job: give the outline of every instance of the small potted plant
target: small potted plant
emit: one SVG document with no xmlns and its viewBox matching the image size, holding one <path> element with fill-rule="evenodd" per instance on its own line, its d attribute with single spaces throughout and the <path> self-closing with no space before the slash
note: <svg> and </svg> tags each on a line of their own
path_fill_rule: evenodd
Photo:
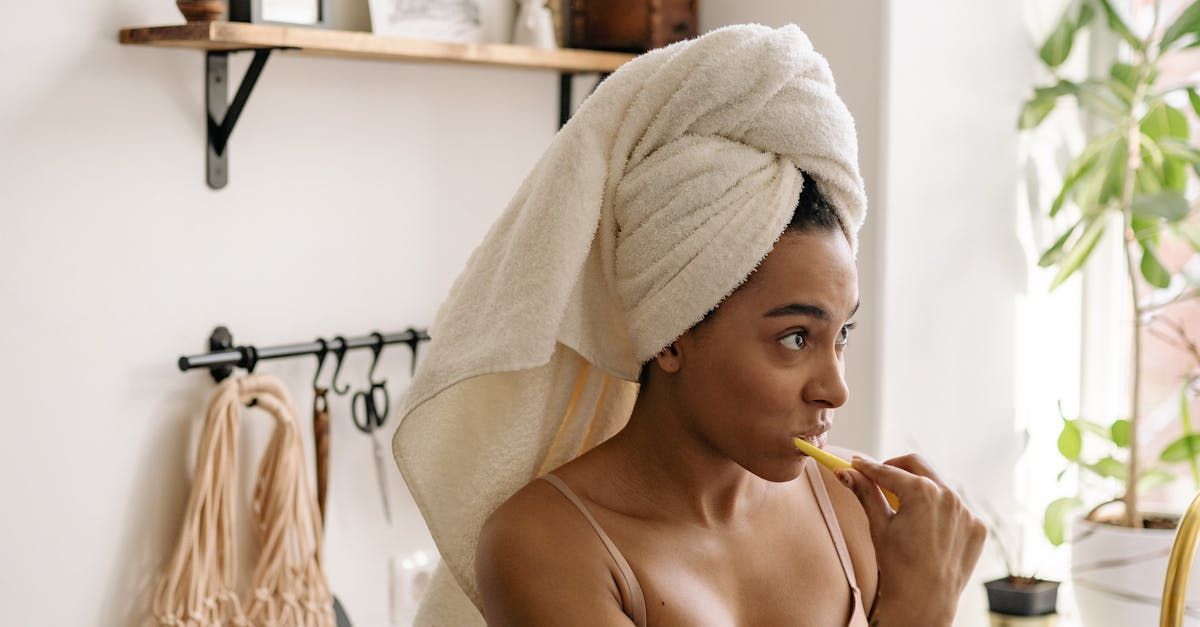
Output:
<svg viewBox="0 0 1200 627">
<path fill-rule="evenodd" d="M 999 553 L 1005 568 L 1005 576 L 984 582 L 992 627 L 1055 625 L 1059 582 L 1038 577 L 1041 566 L 1031 569 L 1022 562 L 1026 556 L 1024 539 L 1035 518 L 1028 510 L 1020 506 L 1006 517 L 1000 517 L 988 503 L 980 507 L 972 503 L 972 508 L 986 524 L 992 547 Z M 1027 431 L 1020 457 L 1024 457 L 1029 440 Z M 967 502 L 972 502 L 963 487 L 958 490 Z"/>
<path fill-rule="evenodd" d="M 1011 625 L 1030 625 L 1031 621 L 1017 621 L 1006 617 L 1047 617 L 1056 613 L 1059 582 L 1024 576 L 1010 574 L 1005 577 L 985 582 L 992 627 L 1007 627 Z M 1044 624 L 1050 625 L 1055 624 L 1048 617 Z"/>
</svg>

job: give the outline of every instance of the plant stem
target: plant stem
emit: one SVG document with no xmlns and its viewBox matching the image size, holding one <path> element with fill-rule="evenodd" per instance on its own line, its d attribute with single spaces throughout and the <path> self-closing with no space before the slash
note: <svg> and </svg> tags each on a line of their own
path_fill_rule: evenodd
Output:
<svg viewBox="0 0 1200 627">
<path fill-rule="evenodd" d="M 1130 455 L 1125 498 L 1126 525 L 1131 528 L 1141 528 L 1140 514 L 1138 510 L 1139 440 L 1139 404 L 1141 336 L 1141 313 L 1138 306 L 1137 276 L 1133 261 L 1133 247 L 1137 240 L 1130 235 L 1126 235 L 1123 248 L 1132 300 L 1133 323 L 1130 404 Z M 1123 188 L 1121 209 L 1127 234 L 1132 232 L 1132 217 L 1131 204 L 1133 187 L 1131 174 L 1127 166 Z M 1131 150 L 1135 151 L 1139 149 L 1139 143 L 1131 142 Z M 1135 125 L 1131 125 L 1134 133 L 1139 131 Z"/>
<path fill-rule="evenodd" d="M 1161 0 L 1155 0 L 1153 22 L 1144 47 L 1134 97 L 1131 101 L 1129 117 L 1127 121 L 1128 147 L 1129 154 L 1122 183 L 1121 210 L 1125 228 L 1123 242 L 1124 253 L 1131 297 L 1131 309 L 1134 318 L 1132 340 L 1130 406 L 1130 455 L 1125 497 L 1126 526 L 1137 529 L 1142 527 L 1138 492 L 1139 474 L 1139 444 L 1141 361 L 1142 312 L 1139 303 L 1137 284 L 1137 272 L 1133 259 L 1133 247 L 1138 244 L 1132 225 L 1132 200 L 1137 169 L 1140 165 L 1140 128 L 1137 107 L 1147 96 L 1149 70 L 1157 63 L 1157 54 L 1152 53 L 1158 39 L 1156 34 L 1161 8 Z"/>
</svg>

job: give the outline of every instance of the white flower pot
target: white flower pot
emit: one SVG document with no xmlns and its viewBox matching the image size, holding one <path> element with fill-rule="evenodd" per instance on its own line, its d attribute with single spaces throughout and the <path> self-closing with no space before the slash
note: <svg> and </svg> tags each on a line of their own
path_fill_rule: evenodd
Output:
<svg viewBox="0 0 1200 627">
<path fill-rule="evenodd" d="M 1158 625 L 1166 569 L 1176 529 L 1136 529 L 1087 521 L 1081 517 L 1073 520 L 1071 536 L 1071 573 L 1075 601 L 1082 619 L 1082 627 L 1150 627 Z M 1185 625 L 1189 627 L 1200 627 L 1200 571 L 1194 563 L 1189 575 Z"/>
</svg>

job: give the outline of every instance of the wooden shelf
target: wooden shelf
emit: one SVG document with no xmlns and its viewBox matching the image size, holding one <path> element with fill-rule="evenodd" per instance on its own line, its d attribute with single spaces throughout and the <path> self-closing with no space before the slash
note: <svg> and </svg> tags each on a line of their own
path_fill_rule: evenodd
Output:
<svg viewBox="0 0 1200 627">
<path fill-rule="evenodd" d="M 281 49 L 302 54 L 424 62 L 445 62 L 534 69 L 548 69 L 566 73 L 587 72 L 610 73 L 632 58 L 631 54 L 577 49 L 548 50 L 524 46 L 489 43 L 463 43 L 379 36 L 370 33 L 311 28 L 216 21 L 178 25 L 120 29 L 121 44 L 184 48 L 214 51 L 257 49 Z"/>
<path fill-rule="evenodd" d="M 277 51 L 297 54 L 420 62 L 443 62 L 555 71 L 559 73 L 559 99 L 558 122 L 560 129 L 571 116 L 572 78 L 576 73 L 599 73 L 600 81 L 634 56 L 629 54 L 579 49 L 550 50 L 506 44 L 464 43 L 379 36 L 363 32 L 340 31 L 318 28 L 215 21 L 178 25 L 121 29 L 118 37 L 122 44 L 191 49 L 205 51 L 206 181 L 213 190 L 226 187 L 228 172 L 228 142 L 233 129 L 270 55 Z M 254 55 L 233 99 L 229 100 L 228 58 L 232 52 L 252 51 Z"/>
</svg>

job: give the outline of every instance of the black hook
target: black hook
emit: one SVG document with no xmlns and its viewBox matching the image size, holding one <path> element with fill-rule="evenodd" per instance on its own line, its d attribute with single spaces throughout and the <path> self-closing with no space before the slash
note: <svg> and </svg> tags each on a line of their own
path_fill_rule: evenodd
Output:
<svg viewBox="0 0 1200 627">
<path fill-rule="evenodd" d="M 334 338 L 338 343 L 338 347 L 334 351 L 337 361 L 331 385 L 331 387 L 338 395 L 345 395 L 350 389 L 350 385 L 346 384 L 344 388 L 339 389 L 337 385 L 337 379 L 343 364 L 344 356 L 347 349 L 345 337 L 339 335 Z"/>
<path fill-rule="evenodd" d="M 374 356 L 368 372 L 368 382 L 373 386 L 377 384 L 385 384 L 386 380 L 376 382 L 374 379 L 374 372 L 377 365 L 384 346 L 384 338 L 382 334 L 377 331 L 373 331 L 370 335 L 374 337 L 376 341 L 372 348 Z"/>
<path fill-rule="evenodd" d="M 314 375 L 312 385 L 314 389 L 319 389 L 319 384 L 318 382 L 328 350 L 328 343 L 322 338 L 317 338 L 316 341 L 322 346 L 316 354 L 318 362 L 316 372 Z"/>
<path fill-rule="evenodd" d="M 415 369 L 417 361 L 417 351 L 421 340 L 418 331 L 413 327 L 408 327 L 406 330 L 409 336 L 404 342 L 408 345 L 412 353 L 412 359 L 410 367 L 410 375 L 415 375 Z"/>
<path fill-rule="evenodd" d="M 384 336 L 377 331 L 370 333 L 376 340 L 372 347 L 374 357 L 368 373 L 369 389 L 355 393 L 352 399 L 352 416 L 356 425 L 361 430 L 369 434 L 377 427 L 382 426 L 390 410 L 390 400 L 388 396 L 385 379 L 378 381 L 374 381 L 374 371 L 384 347 Z M 364 399 L 365 417 L 360 421 L 357 409 L 359 396 Z M 382 393 L 381 401 L 377 401 L 376 391 Z"/>
</svg>

